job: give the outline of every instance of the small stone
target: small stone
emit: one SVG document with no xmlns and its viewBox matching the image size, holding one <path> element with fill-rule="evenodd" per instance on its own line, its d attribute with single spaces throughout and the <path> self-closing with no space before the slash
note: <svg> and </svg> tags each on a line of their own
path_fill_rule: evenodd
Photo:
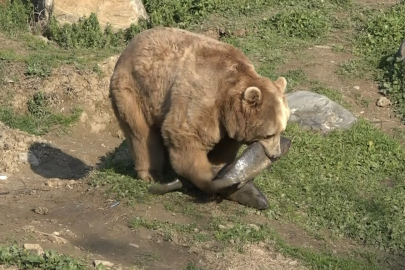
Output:
<svg viewBox="0 0 405 270">
<path fill-rule="evenodd" d="M 30 251 L 36 251 L 34 252 L 38 255 L 43 255 L 44 253 L 44 251 L 42 247 L 38 244 L 27 244 L 27 243 L 23 245 L 23 248 Z"/>
<path fill-rule="evenodd" d="M 226 229 L 233 229 L 234 227 L 234 225 L 230 223 L 228 223 L 226 227 L 228 228 Z"/>
<path fill-rule="evenodd" d="M 40 215 L 45 215 L 50 211 L 45 207 L 36 207 L 34 210 L 34 212 Z"/>
<path fill-rule="evenodd" d="M 65 239 L 61 237 L 59 237 L 55 235 L 51 234 L 52 235 L 48 235 L 48 239 L 52 242 L 59 244 L 65 244 L 69 242 Z"/>
<path fill-rule="evenodd" d="M 139 245 L 133 243 L 129 243 L 129 246 L 137 248 L 139 248 Z"/>
<path fill-rule="evenodd" d="M 75 238 L 76 236 L 73 232 L 67 229 L 63 234 L 64 235 L 68 237 Z"/>
<path fill-rule="evenodd" d="M 296 266 L 298 264 L 297 261 L 291 261 L 288 263 L 292 266 Z"/>
<path fill-rule="evenodd" d="M 359 90 L 361 88 L 359 86 L 355 86 L 353 87 L 355 90 Z"/>
<path fill-rule="evenodd" d="M 45 183 L 45 185 L 49 186 L 50 188 L 54 188 L 62 185 L 64 183 L 61 180 L 57 179 L 49 179 L 51 180 L 47 180 Z"/>
<path fill-rule="evenodd" d="M 93 266 L 96 267 L 101 264 L 107 267 L 113 267 L 114 265 L 114 264 L 108 261 L 96 260 L 93 261 Z"/>
<path fill-rule="evenodd" d="M 196 228 L 195 227 L 194 232 L 198 232 L 200 231 Z"/>
<path fill-rule="evenodd" d="M 120 139 L 123 139 L 124 138 L 124 134 L 123 134 L 122 130 L 118 130 L 116 133 L 116 137 Z"/>
<path fill-rule="evenodd" d="M 8 177 L 5 175 L 0 175 L 0 180 L 7 180 Z"/>
<path fill-rule="evenodd" d="M 230 244 L 235 244 L 235 240 L 234 239 L 230 239 Z"/>
<path fill-rule="evenodd" d="M 253 230 L 258 231 L 260 230 L 260 227 L 255 224 L 249 224 L 248 226 L 252 228 Z"/>
<path fill-rule="evenodd" d="M 227 227 L 221 224 L 217 226 L 219 227 L 218 228 L 222 230 L 225 230 Z"/>
<path fill-rule="evenodd" d="M 378 101 L 377 102 L 377 106 L 381 107 L 385 107 L 391 105 L 391 101 L 388 98 L 384 97 L 380 97 Z"/>
</svg>

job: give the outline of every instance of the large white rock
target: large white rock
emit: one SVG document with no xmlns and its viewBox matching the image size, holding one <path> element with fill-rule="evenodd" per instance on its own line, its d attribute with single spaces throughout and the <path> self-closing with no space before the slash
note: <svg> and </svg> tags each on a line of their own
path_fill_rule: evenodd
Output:
<svg viewBox="0 0 405 270">
<path fill-rule="evenodd" d="M 77 22 L 80 18 L 84 16 L 88 17 L 92 12 L 96 13 L 100 23 L 100 26 L 104 29 L 109 22 L 114 30 L 128 28 L 133 23 L 137 23 L 139 19 L 148 19 L 148 16 L 141 0 L 79 0 L 37 0 L 36 7 L 37 11 L 46 10 L 42 12 L 46 20 L 50 14 L 54 15 L 58 22 L 62 24 Z"/>
<path fill-rule="evenodd" d="M 291 115 L 289 121 L 298 123 L 308 129 L 318 130 L 322 132 L 327 133 L 335 129 L 349 129 L 358 119 L 348 110 L 325 96 L 316 93 L 305 91 L 298 91 L 288 94 L 287 95 L 287 101 L 291 111 Z"/>
</svg>

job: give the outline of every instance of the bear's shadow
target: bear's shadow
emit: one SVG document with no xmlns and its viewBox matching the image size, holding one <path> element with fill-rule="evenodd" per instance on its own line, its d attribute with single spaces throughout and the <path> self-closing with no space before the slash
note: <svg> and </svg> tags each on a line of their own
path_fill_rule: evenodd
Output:
<svg viewBox="0 0 405 270">
<path fill-rule="evenodd" d="M 137 175 L 134 169 L 134 163 L 127 144 L 127 140 L 123 140 L 123 141 L 114 151 L 107 153 L 105 157 L 100 158 L 100 161 L 97 165 L 95 169 L 100 170 L 104 170 L 108 169 L 113 171 L 115 173 L 132 178 L 132 181 L 141 181 Z M 164 172 L 164 179 L 160 184 L 168 183 L 178 179 L 183 183 L 183 188 L 175 191 L 176 192 L 180 192 L 189 196 L 192 197 L 192 201 L 195 203 L 206 203 L 215 200 L 215 199 L 209 196 L 200 190 L 196 187 L 188 180 L 178 176 L 171 167 L 170 163 L 166 157 Z M 155 195 L 158 196 L 165 196 L 163 195 Z"/>
<path fill-rule="evenodd" d="M 99 162 L 94 166 L 90 166 L 81 160 L 49 144 L 37 143 L 33 143 L 29 148 L 29 154 L 32 154 L 39 163 L 31 162 L 30 168 L 35 173 L 45 178 L 57 178 L 63 180 L 80 180 L 87 176 L 90 171 L 95 170 L 101 171 L 106 170 L 112 170 L 114 173 L 127 176 L 133 181 L 141 181 L 134 170 L 134 163 L 125 139 L 121 144 L 112 151 L 99 158 Z M 187 195 L 191 197 L 193 202 L 198 203 L 206 203 L 215 199 L 198 189 L 186 179 L 178 177 L 171 167 L 167 160 L 164 175 L 164 181 L 161 183 L 167 183 L 179 179 L 185 186 L 177 191 Z M 165 196 L 163 195 L 155 195 L 158 196 Z"/>
<path fill-rule="evenodd" d="M 35 173 L 45 178 L 57 178 L 63 180 L 79 180 L 86 176 L 89 171 L 93 169 L 93 167 L 88 165 L 81 160 L 49 144 L 35 142 L 29 146 L 27 155 L 31 170 Z"/>
</svg>

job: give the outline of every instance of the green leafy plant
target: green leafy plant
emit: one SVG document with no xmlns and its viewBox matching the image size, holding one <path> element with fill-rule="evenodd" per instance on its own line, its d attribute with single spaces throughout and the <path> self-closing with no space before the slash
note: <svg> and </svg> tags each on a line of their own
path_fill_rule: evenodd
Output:
<svg viewBox="0 0 405 270">
<path fill-rule="evenodd" d="M 286 157 L 273 166 L 271 174 L 265 173 L 255 180 L 268 197 L 272 206 L 268 213 L 269 217 L 281 215 L 301 222 L 316 230 L 323 228 L 328 229 L 338 236 L 346 236 L 374 246 L 394 252 L 403 252 L 405 248 L 405 230 L 401 224 L 405 223 L 405 218 L 402 212 L 405 207 L 405 150 L 400 144 L 383 133 L 364 120 L 360 120 L 348 131 L 336 130 L 325 137 L 317 133 L 303 131 L 295 125 L 290 124 L 286 135 L 294 140 L 294 145 Z"/>
<path fill-rule="evenodd" d="M 19 32 L 30 32 L 30 23 L 33 17 L 33 6 L 28 2 L 20 0 L 16 0 L 14 1 L 7 1 L 0 3 L 0 27 L 1 31 L 5 32 L 10 35 L 15 35 Z"/>
<path fill-rule="evenodd" d="M 298 8 L 296 9 L 289 9 L 278 12 L 275 16 L 271 17 L 264 22 L 266 26 L 267 25 L 272 29 L 276 30 L 280 34 L 287 37 L 297 38 L 304 39 L 316 39 L 321 38 L 327 36 L 331 28 L 327 14 L 323 10 L 315 9 L 314 10 L 308 9 Z"/>
<path fill-rule="evenodd" d="M 367 61 L 377 65 L 380 59 L 385 56 L 392 55 L 393 51 L 395 51 L 401 42 L 405 37 L 405 1 L 400 1 L 387 10 L 377 11 L 368 15 L 366 20 L 358 30 L 358 33 L 354 41 L 354 53 L 365 57 Z"/>
<path fill-rule="evenodd" d="M 381 92 L 385 95 L 389 96 L 394 104 L 396 104 L 396 108 L 398 112 L 402 119 L 405 119 L 405 63 L 403 59 L 400 59 L 395 56 L 388 57 L 383 65 L 383 73 L 380 78 L 380 84 Z"/>
<path fill-rule="evenodd" d="M 20 270 L 31 269 L 64 270 L 85 270 L 90 269 L 81 262 L 69 256 L 59 254 L 53 251 L 47 251 L 42 255 L 37 255 L 37 254 L 19 247 L 17 245 L 13 245 L 9 247 L 0 247 L 0 264 L 12 265 L 16 265 Z"/>
<path fill-rule="evenodd" d="M 52 111 L 49 106 L 50 104 L 47 96 L 42 91 L 34 94 L 32 98 L 27 101 L 27 112 L 21 113 L 16 112 L 10 105 L 5 102 L 2 103 L 0 107 L 0 121 L 12 128 L 19 129 L 35 135 L 44 135 L 56 127 L 60 127 L 62 128 L 69 126 L 77 121 L 81 115 L 82 109 L 75 107 L 70 111 L 72 112 L 66 114 Z"/>
</svg>

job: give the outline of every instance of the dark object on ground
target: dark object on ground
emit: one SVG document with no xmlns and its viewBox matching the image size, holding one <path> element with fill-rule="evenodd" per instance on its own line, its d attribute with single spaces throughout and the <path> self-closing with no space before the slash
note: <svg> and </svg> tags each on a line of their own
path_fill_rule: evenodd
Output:
<svg viewBox="0 0 405 270">
<path fill-rule="evenodd" d="M 220 196 L 226 199 L 237 202 L 243 205 L 255 208 L 262 210 L 268 208 L 268 203 L 266 198 L 251 180 L 252 180 L 265 168 L 271 169 L 271 164 L 278 159 L 269 159 L 266 155 L 264 149 L 259 142 L 255 142 L 248 146 L 239 158 L 229 165 L 224 167 L 218 171 L 217 176 L 213 181 L 215 183 L 217 178 L 222 180 L 224 179 L 234 181 L 235 185 L 222 189 L 219 193 Z M 149 187 L 148 191 L 153 194 L 160 195 L 187 187 L 192 187 L 192 184 L 187 181 L 177 179 L 169 183 L 163 184 L 155 184 Z M 291 146 L 291 140 L 282 136 L 281 139 L 280 144 L 282 156 L 286 154 Z"/>
</svg>

